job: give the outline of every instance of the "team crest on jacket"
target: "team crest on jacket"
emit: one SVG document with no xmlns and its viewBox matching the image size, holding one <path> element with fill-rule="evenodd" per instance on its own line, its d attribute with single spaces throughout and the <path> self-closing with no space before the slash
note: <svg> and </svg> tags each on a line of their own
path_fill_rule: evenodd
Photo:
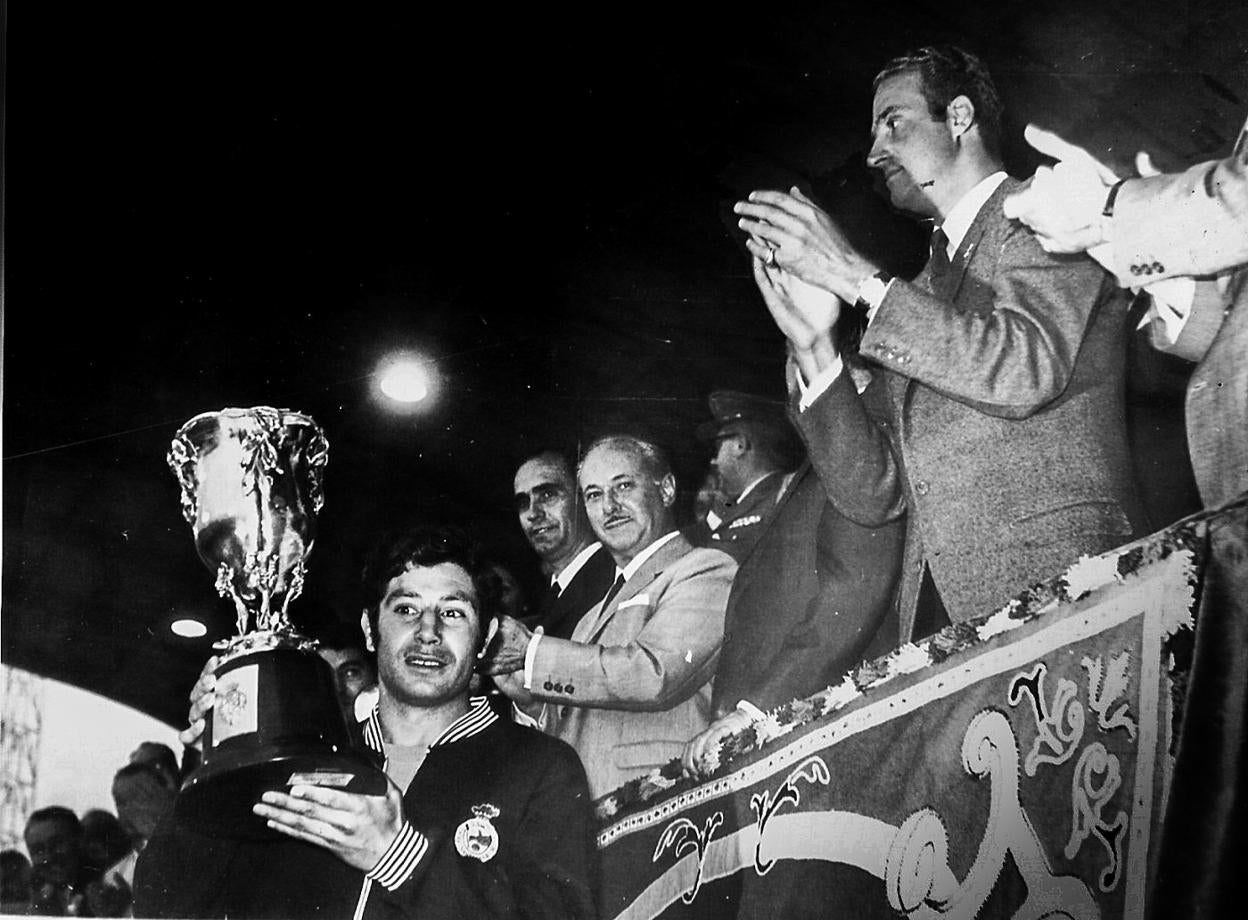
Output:
<svg viewBox="0 0 1248 920">
<path fill-rule="evenodd" d="M 474 858 L 486 863 L 497 853 L 499 842 L 498 831 L 490 821 L 500 814 L 499 809 L 489 803 L 472 806 L 473 817 L 458 825 L 454 838 L 457 851 L 461 856 Z"/>
</svg>

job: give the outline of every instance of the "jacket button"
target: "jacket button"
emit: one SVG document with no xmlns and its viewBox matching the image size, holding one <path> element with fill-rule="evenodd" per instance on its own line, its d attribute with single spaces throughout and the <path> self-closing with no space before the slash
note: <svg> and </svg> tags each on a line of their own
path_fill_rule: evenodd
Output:
<svg viewBox="0 0 1248 920">
<path fill-rule="evenodd" d="M 557 693 L 563 692 L 563 685 L 560 683 L 555 683 L 553 686 L 553 691 Z"/>
<path fill-rule="evenodd" d="M 920 480 L 915 483 L 915 490 L 918 495 L 925 496 L 929 493 L 929 485 L 925 480 Z"/>
<path fill-rule="evenodd" d="M 544 683 L 543 687 L 547 691 L 553 691 L 554 688 L 551 681 L 548 678 Z"/>
<path fill-rule="evenodd" d="M 1154 261 L 1151 266 L 1154 272 L 1159 273 L 1164 272 L 1164 266 L 1160 262 Z"/>
<path fill-rule="evenodd" d="M 572 695 L 574 694 L 574 686 L 571 684 L 567 684 L 564 689 L 567 694 Z"/>
</svg>

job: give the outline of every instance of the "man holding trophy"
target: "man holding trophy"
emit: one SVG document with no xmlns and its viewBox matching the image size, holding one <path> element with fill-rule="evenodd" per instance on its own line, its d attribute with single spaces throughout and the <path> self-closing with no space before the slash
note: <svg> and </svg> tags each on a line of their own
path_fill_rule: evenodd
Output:
<svg viewBox="0 0 1248 920">
<path fill-rule="evenodd" d="M 252 818 L 230 827 L 200 807 L 180 808 L 157 829 L 134 873 L 136 917 L 494 917 L 595 917 L 596 877 L 593 819 L 584 769 L 569 746 L 496 716 L 484 697 L 469 698 L 469 681 L 495 630 L 500 586 L 478 546 L 454 528 L 415 528 L 381 543 L 365 571 L 363 628 L 378 661 L 379 700 L 370 717 L 352 731 L 349 752 L 330 742 L 331 756 L 304 760 L 307 738 L 288 751 L 297 728 L 266 729 L 265 698 L 288 694 L 265 685 L 271 662 L 246 662 L 298 643 L 289 624 L 274 623 L 227 643 L 224 654 L 210 661 L 192 693 L 190 741 L 204 733 L 206 779 L 189 778 L 181 796 L 193 802 L 243 800 Z M 382 766 L 383 792 L 369 787 L 375 779 L 341 757 L 350 753 Z M 278 487 L 300 481 L 298 466 L 283 468 L 279 459 L 266 479 Z M 235 723 L 253 729 L 220 742 L 221 709 L 230 708 Z M 268 773 L 260 783 L 248 763 L 260 751 L 271 755 Z M 240 680 L 230 675 L 255 665 L 259 677 Z M 196 482 L 200 500 L 222 490 Z M 248 494 L 263 508 L 266 502 L 253 480 Z M 200 460 L 194 480 L 216 475 Z M 328 669 L 315 654 L 306 655 L 328 679 Z M 331 691 L 319 704 L 338 714 Z M 281 458 L 281 434 L 269 439 Z M 267 503 L 284 511 L 298 502 Z M 259 715 L 246 715 L 255 696 Z M 269 523 L 256 532 L 280 533 Z M 252 748 L 240 755 L 240 738 Z M 255 568 L 265 570 L 262 550 Z"/>
</svg>

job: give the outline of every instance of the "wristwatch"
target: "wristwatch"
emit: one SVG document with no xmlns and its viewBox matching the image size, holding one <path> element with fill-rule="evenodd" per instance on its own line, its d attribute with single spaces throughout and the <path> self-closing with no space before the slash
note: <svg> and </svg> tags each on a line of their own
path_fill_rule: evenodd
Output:
<svg viewBox="0 0 1248 920">
<path fill-rule="evenodd" d="M 865 311 L 876 308 L 880 305 L 894 276 L 882 270 L 875 273 L 863 281 L 858 288 L 856 300 L 854 304 L 855 308 Z"/>
</svg>

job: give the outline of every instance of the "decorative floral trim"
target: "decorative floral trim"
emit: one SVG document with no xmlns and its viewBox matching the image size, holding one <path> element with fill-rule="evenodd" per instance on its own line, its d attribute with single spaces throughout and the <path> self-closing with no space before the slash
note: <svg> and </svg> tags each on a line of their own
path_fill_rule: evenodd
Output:
<svg viewBox="0 0 1248 920">
<path fill-rule="evenodd" d="M 918 644 L 908 643 L 883 656 L 859 664 L 839 683 L 803 699 L 795 699 L 774 709 L 764 719 L 723 739 L 711 777 L 722 775 L 734 763 L 795 730 L 838 711 L 873 688 L 944 661 L 1059 608 L 1126 579 L 1147 566 L 1184 551 L 1192 556 L 1190 581 L 1195 585 L 1204 564 L 1208 528 L 1212 519 L 1248 509 L 1248 496 L 1215 511 L 1198 513 L 1148 537 L 1095 557 L 1083 556 L 1060 575 L 1032 586 L 989 615 L 949 626 Z M 705 781 L 683 778 L 679 759 L 649 774 L 631 781 L 596 801 L 596 816 L 602 824 L 612 821 L 623 811 L 642 804 L 680 784 L 692 786 Z M 1167 624 L 1163 654 L 1176 682 L 1171 686 L 1181 687 L 1184 649 L 1189 647 L 1194 622 L 1185 612 Z"/>
</svg>

